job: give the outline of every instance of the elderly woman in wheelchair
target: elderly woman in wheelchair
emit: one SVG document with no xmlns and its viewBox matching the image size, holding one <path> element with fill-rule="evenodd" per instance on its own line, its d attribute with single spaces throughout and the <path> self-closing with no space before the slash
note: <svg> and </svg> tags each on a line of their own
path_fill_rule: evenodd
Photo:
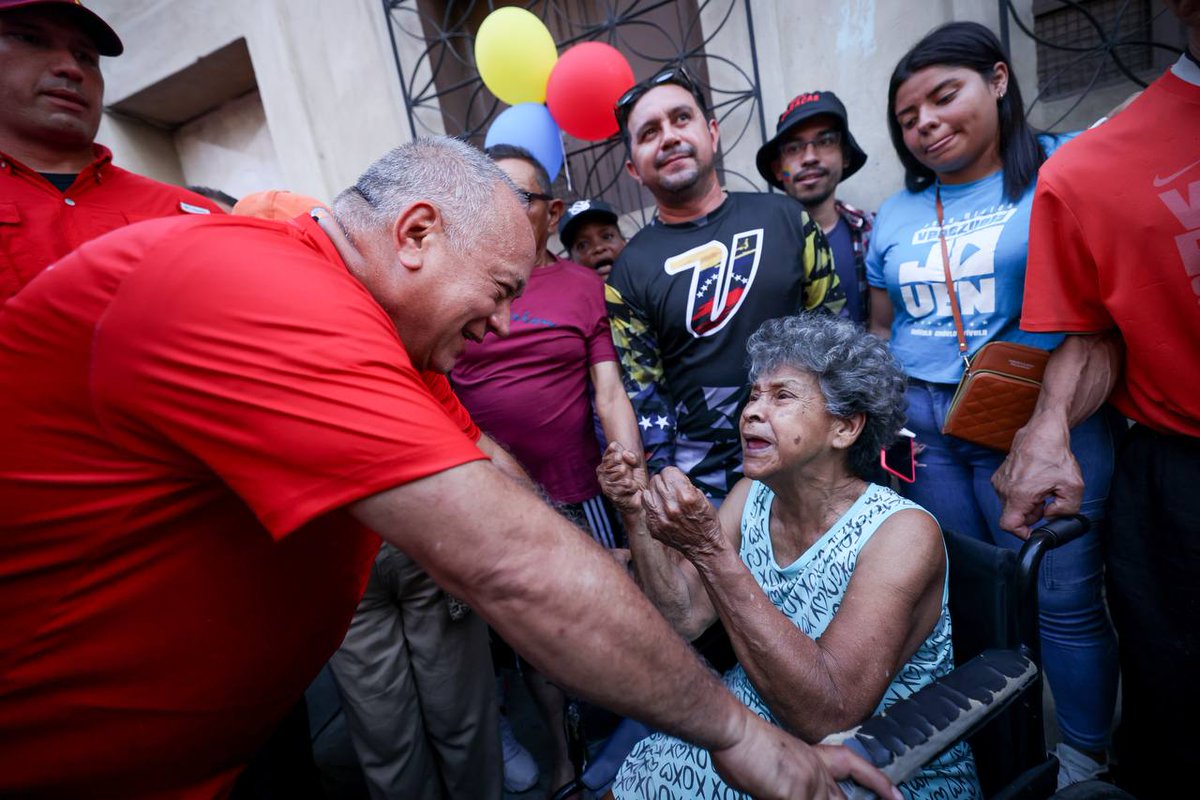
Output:
<svg viewBox="0 0 1200 800">
<path fill-rule="evenodd" d="M 904 379 L 884 343 L 845 320 L 825 315 L 804 315 L 766 322 L 748 342 L 752 391 L 739 421 L 745 474 L 718 510 L 676 468 L 647 479 L 636 455 L 612 443 L 599 470 L 603 488 L 625 516 L 636 577 L 650 598 L 682 635 L 693 638 L 719 618 L 729 636 L 739 662 L 723 677 L 727 686 L 752 710 L 810 742 L 855 725 L 953 669 L 944 546 L 938 524 L 927 512 L 888 489 L 865 480 L 904 421 Z M 736 797 L 715 772 L 707 753 L 660 732 L 641 741 L 623 764 L 611 788 L 615 798 Z M 981 796 L 969 750 L 960 742 L 899 787 L 907 798 L 972 798 Z"/>
</svg>

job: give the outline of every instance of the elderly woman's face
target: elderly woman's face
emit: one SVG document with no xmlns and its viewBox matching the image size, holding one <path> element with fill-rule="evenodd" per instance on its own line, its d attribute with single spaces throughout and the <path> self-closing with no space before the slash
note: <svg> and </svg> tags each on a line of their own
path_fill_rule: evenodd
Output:
<svg viewBox="0 0 1200 800">
<path fill-rule="evenodd" d="M 785 366 L 759 376 L 752 386 L 749 400 L 742 413 L 740 423 L 744 474 L 751 478 L 760 479 L 780 471 L 831 458 L 845 458 L 845 449 L 835 451 L 833 445 L 839 434 L 841 420 L 829 414 L 817 378 L 809 372 Z"/>
</svg>

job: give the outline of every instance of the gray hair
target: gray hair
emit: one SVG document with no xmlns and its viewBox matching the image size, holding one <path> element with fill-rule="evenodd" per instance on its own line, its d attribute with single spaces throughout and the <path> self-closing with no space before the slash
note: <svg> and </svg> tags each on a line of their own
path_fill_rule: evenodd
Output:
<svg viewBox="0 0 1200 800">
<path fill-rule="evenodd" d="M 495 187 L 498 182 L 512 189 L 523 207 L 527 204 L 509 177 L 478 149 L 463 141 L 447 137 L 417 138 L 393 149 L 369 166 L 353 186 L 340 193 L 332 204 L 335 215 L 354 239 L 381 229 L 388 230 L 406 206 L 419 200 L 429 201 L 440 210 L 447 239 L 459 250 L 472 249 L 489 229 L 486 221 L 492 217 Z"/>
<path fill-rule="evenodd" d="M 817 377 L 829 414 L 842 419 L 861 413 L 865 415 L 865 424 L 858 438 L 848 451 L 849 467 L 857 476 L 866 477 L 879 460 L 880 449 L 894 442 L 906 418 L 905 375 L 884 341 L 864 331 L 851 321 L 823 313 L 807 313 L 802 315 L 768 320 L 751 336 L 747 345 L 750 379 L 755 380 L 782 367 L 790 367 L 813 374 Z"/>
</svg>

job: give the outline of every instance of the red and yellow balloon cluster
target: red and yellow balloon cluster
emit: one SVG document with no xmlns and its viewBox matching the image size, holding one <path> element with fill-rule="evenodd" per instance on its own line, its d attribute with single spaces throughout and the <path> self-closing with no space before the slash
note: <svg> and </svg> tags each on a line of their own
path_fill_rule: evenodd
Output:
<svg viewBox="0 0 1200 800">
<path fill-rule="evenodd" d="M 475 58 L 478 71 L 488 89 L 498 98 L 512 107 L 499 114 L 489 129 L 485 146 L 503 143 L 525 146 L 544 164 L 553 179 L 563 163 L 560 130 L 586 141 L 602 141 L 618 131 L 612 108 L 618 98 L 636 82 L 628 60 L 612 46 L 598 42 L 584 42 L 568 48 L 560 57 L 550 32 L 535 15 L 519 7 L 509 6 L 496 9 L 483 20 L 475 40 Z"/>
</svg>

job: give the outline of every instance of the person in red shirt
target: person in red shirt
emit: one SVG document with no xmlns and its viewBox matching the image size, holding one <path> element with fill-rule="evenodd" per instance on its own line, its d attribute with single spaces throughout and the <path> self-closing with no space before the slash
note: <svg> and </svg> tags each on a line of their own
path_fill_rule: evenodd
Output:
<svg viewBox="0 0 1200 800">
<path fill-rule="evenodd" d="M 477 614 L 445 592 L 405 553 L 385 542 L 374 560 L 366 586 L 342 644 L 329 663 L 337 703 L 344 712 L 345 726 L 370 797 L 443 800 L 498 800 L 509 785 L 502 761 L 501 730 L 487 626 Z M 419 377 L 456 425 L 508 476 L 532 487 L 529 476 L 506 451 L 481 432 L 443 374 L 426 370 Z M 230 209 L 233 214 L 285 222 L 328 206 L 314 198 L 283 190 L 266 190 L 244 196 Z M 268 743 L 269 766 L 261 768 L 273 777 L 275 796 L 293 797 L 286 784 L 296 779 L 304 748 L 282 752 Z M 254 776 L 258 761 L 240 778 L 238 790 Z M 303 745 L 308 746 L 308 723 L 305 717 Z M 295 740 L 285 732 L 283 742 Z"/>
<path fill-rule="evenodd" d="M 305 215 L 285 223 L 229 216 L 164 219 L 128 227 L 81 246 L 0 308 L 0 552 L 0 795 L 26 797 L 225 798 L 241 768 L 340 643 L 382 536 L 417 561 L 444 588 L 467 602 L 534 664 L 578 694 L 705 747 L 731 784 L 762 797 L 835 797 L 834 776 L 852 775 L 874 791 L 898 798 L 883 776 L 843 749 L 810 748 L 760 720 L 728 694 L 652 608 L 615 560 L 522 486 L 501 474 L 432 396 L 420 372 L 448 372 L 468 341 L 508 331 L 511 302 L 527 282 L 534 260 L 533 239 L 521 200 L 506 177 L 483 154 L 463 142 L 445 138 L 410 142 L 384 156 L 334 202 L 326 227 L 343 229 L 354 253 Z"/>
<path fill-rule="evenodd" d="M 1042 167 L 1033 206 L 1028 269 L 1021 326 L 1025 331 L 1070 333 L 1050 359 L 1035 415 L 1016 436 L 1011 453 L 993 481 L 1006 506 L 1000 524 L 1026 538 L 1036 518 L 1077 512 L 1085 484 L 1066 446 L 1072 427 L 1108 400 L 1134 423 L 1122 443 L 1109 496 L 1109 525 L 1104 529 L 1108 603 L 1118 635 L 1123 693 L 1121 720 L 1115 736 L 1116 782 L 1141 799 L 1178 796 L 1179 765 L 1192 758 L 1200 742 L 1193 723 L 1200 710 L 1200 528 L 1200 357 L 1200 102 L 1200 1 L 1169 0 L 1168 4 L 1189 29 L 1189 45 L 1182 57 L 1121 113 L 1069 143 Z"/>
<path fill-rule="evenodd" d="M 101 116 L 104 84 L 98 56 L 118 56 L 124 49 L 118 36 L 100 17 L 73 0 L 0 0 L 0 303 L 11 297 L 45 268 L 86 241 L 133 222 L 172 215 L 221 213 L 219 207 L 201 195 L 126 171 L 113 164 L 111 150 L 94 142 Z"/>
</svg>

